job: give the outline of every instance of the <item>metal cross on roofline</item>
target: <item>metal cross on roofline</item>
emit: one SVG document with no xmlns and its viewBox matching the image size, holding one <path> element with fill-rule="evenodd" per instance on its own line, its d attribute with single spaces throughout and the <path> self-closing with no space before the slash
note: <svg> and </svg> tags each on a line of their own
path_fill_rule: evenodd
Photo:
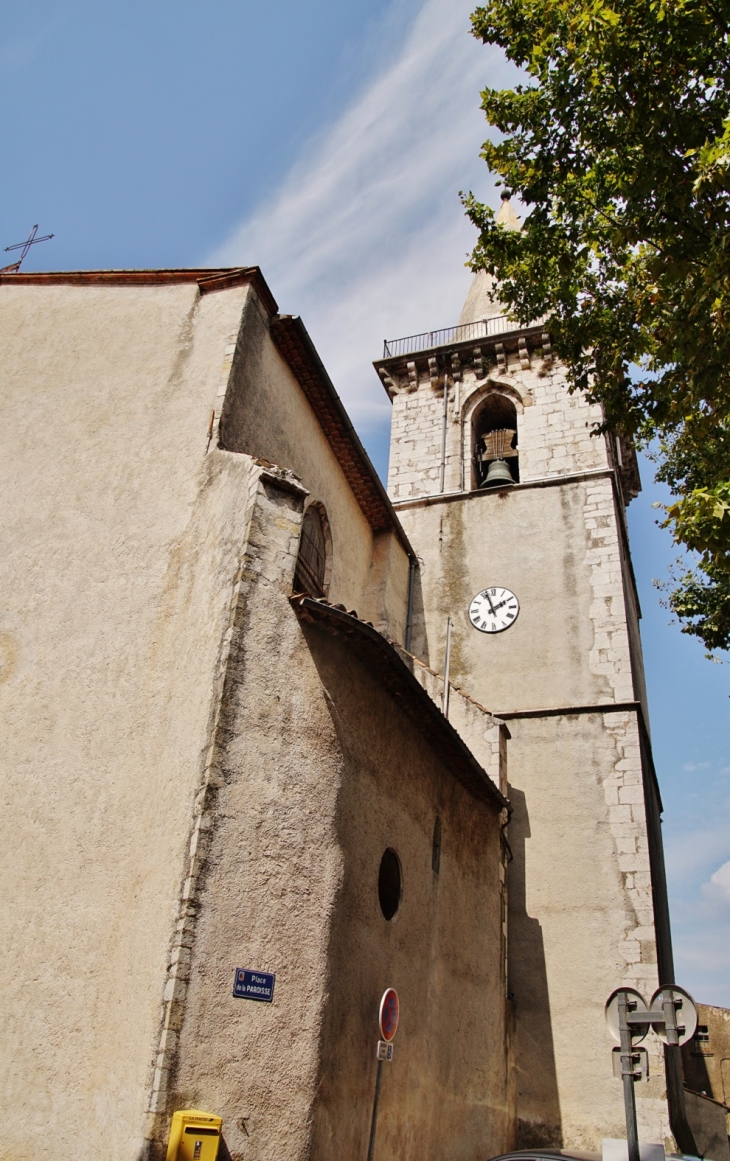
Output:
<svg viewBox="0 0 730 1161">
<path fill-rule="evenodd" d="M 8 273 L 17 272 L 32 245 L 52 239 L 55 235 L 51 234 L 39 238 L 35 237 L 38 229 L 38 224 L 35 224 L 32 229 L 27 239 L 22 243 L 15 244 L 4 248 L 5 252 L 21 249 L 21 254 L 19 260 L 15 263 L 0 269 L 0 273 Z"/>
</svg>

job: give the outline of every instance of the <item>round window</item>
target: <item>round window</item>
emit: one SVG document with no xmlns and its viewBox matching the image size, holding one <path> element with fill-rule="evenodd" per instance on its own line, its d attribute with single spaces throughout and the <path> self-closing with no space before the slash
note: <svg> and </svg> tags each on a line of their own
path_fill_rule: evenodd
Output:
<svg viewBox="0 0 730 1161">
<path fill-rule="evenodd" d="M 402 882 L 400 861 L 395 851 L 391 848 L 387 848 L 382 856 L 378 880 L 378 893 L 381 910 L 386 920 L 391 920 L 399 909 L 402 893 Z"/>
</svg>

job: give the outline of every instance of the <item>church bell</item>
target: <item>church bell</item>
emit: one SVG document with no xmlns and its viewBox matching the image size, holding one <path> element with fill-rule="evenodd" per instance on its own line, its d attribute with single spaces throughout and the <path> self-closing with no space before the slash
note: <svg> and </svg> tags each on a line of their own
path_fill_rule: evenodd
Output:
<svg viewBox="0 0 730 1161">
<path fill-rule="evenodd" d="M 490 462 L 486 477 L 481 486 L 482 487 L 488 487 L 510 485 L 514 485 L 514 480 L 509 467 L 506 461 L 502 459 L 497 459 Z"/>
</svg>

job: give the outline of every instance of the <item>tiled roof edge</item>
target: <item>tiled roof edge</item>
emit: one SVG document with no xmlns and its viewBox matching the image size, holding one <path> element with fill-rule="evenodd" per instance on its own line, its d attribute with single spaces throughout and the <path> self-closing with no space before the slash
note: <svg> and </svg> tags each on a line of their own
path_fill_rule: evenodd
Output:
<svg viewBox="0 0 730 1161">
<path fill-rule="evenodd" d="M 280 315 L 272 319 L 270 329 L 273 340 L 295 376 L 314 411 L 364 515 L 373 531 L 393 530 L 410 558 L 415 555 L 389 498 L 359 438 L 301 319 L 295 316 Z"/>
<path fill-rule="evenodd" d="M 0 273 L 0 286 L 26 285 L 31 286 L 75 285 L 83 286 L 158 286 L 197 283 L 202 294 L 241 285 L 251 284 L 270 315 L 276 315 L 278 306 L 258 266 L 231 268 L 194 268 L 147 270 L 142 269 L 122 270 L 70 271 Z"/>
<path fill-rule="evenodd" d="M 400 688 L 399 692 L 407 696 L 417 710 L 417 717 L 422 732 L 426 732 L 426 722 L 440 739 L 449 756 L 451 769 L 459 772 L 459 781 L 473 794 L 491 799 L 499 808 L 512 812 L 512 806 L 479 763 L 463 739 L 439 709 L 389 641 L 368 622 L 361 620 L 355 612 L 339 608 L 322 599 L 296 593 L 289 598 L 298 617 L 314 622 L 328 622 L 330 627 L 346 635 L 355 634 L 364 640 L 388 667 Z"/>
</svg>

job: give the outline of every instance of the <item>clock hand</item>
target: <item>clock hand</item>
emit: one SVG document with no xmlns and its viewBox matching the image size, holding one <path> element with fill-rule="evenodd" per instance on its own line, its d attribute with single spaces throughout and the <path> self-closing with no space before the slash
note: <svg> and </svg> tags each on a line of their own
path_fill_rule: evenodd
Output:
<svg viewBox="0 0 730 1161">
<path fill-rule="evenodd" d="M 492 602 L 491 598 L 488 593 L 486 593 L 487 599 L 493 616 L 496 616 L 496 613 L 495 608 Z"/>
</svg>

